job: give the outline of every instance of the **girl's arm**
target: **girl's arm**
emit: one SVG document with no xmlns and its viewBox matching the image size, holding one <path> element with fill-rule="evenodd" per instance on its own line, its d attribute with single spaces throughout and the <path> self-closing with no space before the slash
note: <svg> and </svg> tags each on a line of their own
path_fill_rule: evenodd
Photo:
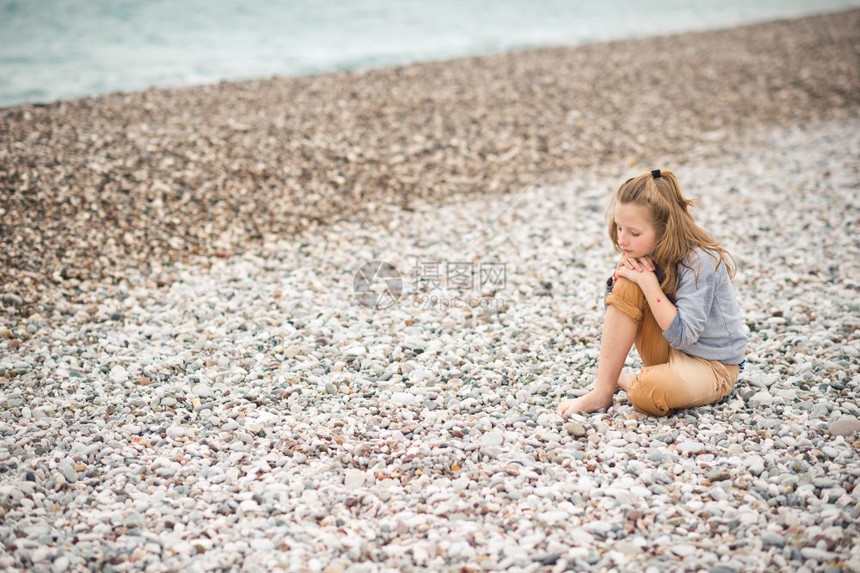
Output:
<svg viewBox="0 0 860 573">
<path fill-rule="evenodd" d="M 678 313 L 677 307 L 669 300 L 662 290 L 656 276 L 652 271 L 643 277 L 639 285 L 648 303 L 653 315 L 661 330 L 665 332 L 675 319 Z"/>
<path fill-rule="evenodd" d="M 666 331 L 674 320 L 678 313 L 677 307 L 672 303 L 662 290 L 654 270 L 654 264 L 647 258 L 642 258 L 622 261 L 616 271 L 616 275 L 635 282 L 640 288 L 645 296 L 653 315 L 661 330 Z"/>
</svg>

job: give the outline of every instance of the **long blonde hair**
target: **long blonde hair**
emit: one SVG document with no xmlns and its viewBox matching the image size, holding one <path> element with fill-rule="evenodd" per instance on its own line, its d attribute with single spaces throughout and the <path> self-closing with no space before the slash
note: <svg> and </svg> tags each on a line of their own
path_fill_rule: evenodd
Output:
<svg viewBox="0 0 860 573">
<path fill-rule="evenodd" d="M 620 251 L 614 213 L 617 204 L 633 204 L 646 207 L 650 215 L 650 219 L 657 232 L 657 240 L 651 254 L 653 262 L 661 268 L 664 274 L 660 286 L 667 296 L 674 298 L 678 287 L 679 275 L 677 267 L 694 248 L 699 247 L 706 250 L 717 262 L 717 269 L 721 263 L 726 265 L 730 278 L 734 276 L 736 269 L 735 260 L 709 233 L 696 224 L 687 209 L 695 203 L 683 196 L 677 177 L 672 171 L 645 172 L 624 182 L 615 193 L 609 207 L 608 218 L 609 235 L 616 251 Z M 697 278 L 699 273 L 694 268 Z"/>
</svg>

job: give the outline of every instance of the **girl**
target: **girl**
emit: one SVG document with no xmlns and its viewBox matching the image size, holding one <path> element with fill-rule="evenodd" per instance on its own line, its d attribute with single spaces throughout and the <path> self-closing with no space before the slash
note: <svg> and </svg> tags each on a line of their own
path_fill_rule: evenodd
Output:
<svg viewBox="0 0 860 573">
<path fill-rule="evenodd" d="M 747 338 L 742 329 L 739 307 L 730 282 L 735 270 L 732 258 L 710 235 L 696 224 L 687 209 L 694 203 L 683 196 L 676 176 L 668 171 L 653 170 L 628 180 L 617 190 L 610 206 L 609 234 L 614 246 L 623 254 L 614 274 L 607 282 L 606 311 L 595 387 L 583 397 L 561 401 L 557 411 L 564 417 L 573 412 L 591 412 L 610 407 L 616 388 L 625 390 L 632 405 L 638 410 L 656 416 L 664 416 L 674 409 L 694 407 L 718 402 L 731 392 L 743 365 Z M 645 366 L 636 376 L 622 370 L 623 362 L 634 343 Z"/>
</svg>

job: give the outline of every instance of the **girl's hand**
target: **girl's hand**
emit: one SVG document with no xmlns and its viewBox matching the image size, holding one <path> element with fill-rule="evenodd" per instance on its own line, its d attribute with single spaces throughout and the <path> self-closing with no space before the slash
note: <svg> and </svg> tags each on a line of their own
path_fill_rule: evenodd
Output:
<svg viewBox="0 0 860 573">
<path fill-rule="evenodd" d="M 616 268 L 615 278 L 622 277 L 640 285 L 642 280 L 649 275 L 654 276 L 655 266 L 649 256 L 639 258 L 623 257 Z"/>
</svg>

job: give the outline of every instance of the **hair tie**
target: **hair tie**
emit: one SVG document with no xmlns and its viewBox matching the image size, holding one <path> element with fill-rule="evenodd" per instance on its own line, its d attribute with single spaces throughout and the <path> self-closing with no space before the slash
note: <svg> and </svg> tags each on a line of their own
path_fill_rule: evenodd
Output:
<svg viewBox="0 0 860 573">
<path fill-rule="evenodd" d="M 657 179 L 661 178 L 661 170 L 659 169 L 655 169 L 651 171 L 653 178 Z"/>
</svg>

